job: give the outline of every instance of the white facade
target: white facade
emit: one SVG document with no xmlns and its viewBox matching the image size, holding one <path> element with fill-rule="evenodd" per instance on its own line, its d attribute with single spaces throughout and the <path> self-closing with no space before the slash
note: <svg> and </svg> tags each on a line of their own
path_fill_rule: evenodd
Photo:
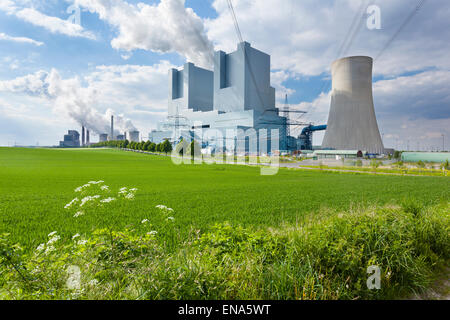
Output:
<svg viewBox="0 0 450 320">
<path fill-rule="evenodd" d="M 152 142 L 159 143 L 171 133 L 171 141 L 176 141 L 182 134 L 188 131 L 195 131 L 196 138 L 208 129 L 215 129 L 225 136 L 227 131 L 241 129 L 246 130 L 252 128 L 256 130 L 263 129 L 278 129 L 280 133 L 279 149 L 284 149 L 286 138 L 282 136 L 283 128 L 286 122 L 286 117 L 280 117 L 278 111 L 275 107 L 275 90 L 270 84 L 270 56 L 251 47 L 249 43 L 245 42 L 239 44 L 236 51 L 229 54 L 219 51 L 215 53 L 214 64 L 214 72 L 197 67 L 191 63 L 185 64 L 182 70 L 173 69 L 169 71 L 169 82 L 168 119 L 160 124 L 158 130 L 150 132 L 149 138 Z"/>
</svg>

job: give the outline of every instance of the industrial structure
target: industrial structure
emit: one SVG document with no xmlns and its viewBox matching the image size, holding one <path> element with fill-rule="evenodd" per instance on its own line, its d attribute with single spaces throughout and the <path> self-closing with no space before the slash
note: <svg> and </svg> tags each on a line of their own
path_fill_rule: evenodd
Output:
<svg viewBox="0 0 450 320">
<path fill-rule="evenodd" d="M 401 160 L 405 162 L 416 162 L 420 161 L 425 162 L 439 162 L 443 163 L 447 161 L 450 161 L 450 152 L 403 152 L 401 155 Z"/>
<path fill-rule="evenodd" d="M 229 131 L 236 132 L 240 129 L 245 130 L 253 128 L 258 132 L 259 129 L 267 129 L 266 136 L 257 137 L 267 141 L 267 151 L 271 149 L 270 140 L 271 129 L 278 129 L 281 133 L 286 126 L 287 118 L 279 115 L 279 110 L 275 106 L 275 90 L 270 84 L 270 56 L 265 53 L 251 47 L 249 43 L 243 42 L 238 44 L 237 51 L 227 54 L 222 51 L 215 52 L 214 61 L 214 70 L 212 71 L 197 67 L 191 63 L 186 63 L 182 70 L 171 69 L 169 73 L 169 86 L 168 119 L 159 124 L 158 129 L 151 132 L 148 137 L 153 143 L 159 143 L 168 138 L 175 143 L 182 135 L 202 135 L 205 129 L 214 129 L 224 138 Z M 280 149 L 286 150 L 287 146 L 287 136 L 280 134 L 278 144 Z M 230 144 L 234 145 L 237 142 L 233 140 Z M 223 147 L 226 142 L 219 142 Z"/>
<path fill-rule="evenodd" d="M 80 135 L 78 131 L 74 130 L 70 130 L 69 129 L 68 134 L 64 135 L 64 140 L 60 142 L 59 146 L 65 148 L 80 147 Z"/>
<path fill-rule="evenodd" d="M 236 51 L 228 54 L 222 51 L 215 52 L 213 71 L 197 67 L 191 63 L 186 63 L 181 70 L 171 69 L 169 75 L 168 118 L 158 124 L 158 129 L 149 133 L 149 141 L 159 143 L 167 139 L 175 143 L 183 136 L 187 135 L 196 139 L 202 139 L 205 130 L 214 129 L 220 132 L 224 138 L 229 131 L 253 129 L 257 132 L 261 129 L 266 129 L 266 137 L 257 137 L 267 140 L 267 152 L 271 152 L 270 139 L 271 129 L 279 129 L 278 151 L 312 150 L 312 136 L 314 132 L 326 130 L 322 149 L 360 151 L 366 154 L 382 154 L 384 150 L 375 115 L 372 93 L 372 58 L 362 56 L 342 58 L 332 63 L 332 96 L 328 124 L 315 126 L 309 123 L 294 123 L 289 116 L 289 112 L 306 112 L 290 110 L 286 97 L 284 110 L 275 107 L 275 90 L 270 83 L 270 56 L 254 48 L 248 42 L 240 42 Z M 290 125 L 302 125 L 303 129 L 298 137 L 291 137 Z M 203 147 L 220 147 L 207 139 Z M 266 153 L 260 148 L 259 152 Z"/>
<path fill-rule="evenodd" d="M 350 150 L 361 150 L 371 154 L 380 154 L 384 153 L 384 149 L 378 126 L 374 109 L 372 90 L 372 71 L 373 59 L 365 56 L 356 56 L 339 59 L 332 64 L 332 83 L 331 104 L 327 127 L 322 146 L 325 149 Z"/>
<path fill-rule="evenodd" d="M 129 141 L 138 142 L 140 142 L 140 132 L 138 131 L 131 131 L 128 133 L 129 137 L 128 136 L 129 140 Z"/>
</svg>

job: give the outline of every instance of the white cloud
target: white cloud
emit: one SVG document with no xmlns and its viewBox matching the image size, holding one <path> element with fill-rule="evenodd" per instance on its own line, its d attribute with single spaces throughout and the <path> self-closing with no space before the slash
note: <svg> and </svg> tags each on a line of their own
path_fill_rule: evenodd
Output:
<svg viewBox="0 0 450 320">
<path fill-rule="evenodd" d="M 162 53 L 177 52 L 188 60 L 201 66 L 212 67 L 213 46 L 206 36 L 202 20 L 196 14 L 193 10 L 184 6 L 184 0 L 162 0 L 158 5 L 151 5 L 140 3 L 136 5 L 128 3 L 122 0 L 75 0 L 75 3 L 91 12 L 98 14 L 100 19 L 105 21 L 118 30 L 118 34 L 111 42 L 112 47 L 119 50 L 130 51 L 140 49 Z"/>
<path fill-rule="evenodd" d="M 0 40 L 4 40 L 9 41 L 21 43 L 34 44 L 32 45 L 41 46 L 45 43 L 38 41 L 25 37 L 16 37 L 10 36 L 4 33 L 0 33 Z"/>
<path fill-rule="evenodd" d="M 315 0 L 289 1 L 265 0 L 234 0 L 235 11 L 243 37 L 255 47 L 271 54 L 273 68 L 288 71 L 293 74 L 316 75 L 329 71 L 331 64 L 338 56 L 338 52 L 344 39 L 350 40 L 346 35 L 356 13 L 360 9 L 361 0 L 319 1 Z M 446 0 L 427 1 L 413 20 L 407 25 L 399 36 L 375 65 L 374 74 L 396 75 L 409 71 L 419 70 L 432 66 L 443 68 L 450 68 L 450 60 L 446 58 L 450 50 L 450 21 L 448 17 L 450 9 Z M 351 47 L 341 56 L 358 55 L 376 56 L 414 8 L 417 3 L 407 0 L 379 0 L 376 4 L 380 6 L 382 17 L 382 30 L 367 30 L 366 25 L 366 16 L 362 19 Z M 208 37 L 216 44 L 215 48 L 227 51 L 235 50 L 237 40 L 232 19 L 225 0 L 215 0 L 213 5 L 218 14 L 217 18 L 205 20 Z"/>
<path fill-rule="evenodd" d="M 42 27 L 54 34 L 61 34 L 72 37 L 80 37 L 95 40 L 96 38 L 94 34 L 86 30 L 80 25 L 55 17 L 46 15 L 33 8 L 27 7 L 23 7 L 23 3 L 29 5 L 29 3 L 21 1 L 0 0 L 0 9 L 10 15 L 14 15 L 20 19 L 36 26 Z"/>
<path fill-rule="evenodd" d="M 63 78 L 57 70 L 53 69 L 49 72 L 43 71 L 6 81 L 0 81 L 0 91 L 19 96 L 33 97 L 41 102 L 46 101 L 51 107 L 54 114 L 65 116 L 67 120 L 71 119 L 80 125 L 84 125 L 96 133 L 109 132 L 109 123 L 110 115 L 115 114 L 116 128 L 122 132 L 138 128 L 145 134 L 158 120 L 162 120 L 166 112 L 168 71 L 173 65 L 166 61 L 151 66 L 125 65 L 121 66 L 99 66 L 93 71 L 84 77 Z M 4 113 L 13 114 L 11 107 Z"/>
</svg>

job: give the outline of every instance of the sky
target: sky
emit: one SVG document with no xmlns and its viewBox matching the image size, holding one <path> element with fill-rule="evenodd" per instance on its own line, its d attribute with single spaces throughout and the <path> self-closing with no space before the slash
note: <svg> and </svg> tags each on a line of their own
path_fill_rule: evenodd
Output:
<svg viewBox="0 0 450 320">
<path fill-rule="evenodd" d="M 68 129 L 80 129 L 81 122 L 90 125 L 92 140 L 96 142 L 96 134 L 108 131 L 109 116 L 116 115 L 116 128 L 121 131 L 138 129 L 144 139 L 167 115 L 168 69 L 181 67 L 187 61 L 212 70 L 212 57 L 215 50 L 230 52 L 236 49 L 238 38 L 226 0 L 0 0 L 0 145 L 57 145 Z M 441 150 L 444 142 L 448 151 L 450 136 L 450 4 L 447 0 L 427 0 L 416 10 L 420 0 L 232 0 L 242 37 L 254 47 L 271 55 L 271 81 L 276 90 L 277 106 L 282 107 L 287 93 L 290 108 L 308 111 L 305 115 L 291 113 L 292 120 L 322 124 L 327 122 L 330 103 L 331 78 L 330 69 L 332 61 L 345 56 L 364 55 L 374 57 L 373 90 L 376 115 L 385 146 L 407 150 Z M 320 145 L 324 132 L 314 135 L 314 145 Z M 290 130 L 298 134 L 300 128 L 296 127 Z"/>
</svg>

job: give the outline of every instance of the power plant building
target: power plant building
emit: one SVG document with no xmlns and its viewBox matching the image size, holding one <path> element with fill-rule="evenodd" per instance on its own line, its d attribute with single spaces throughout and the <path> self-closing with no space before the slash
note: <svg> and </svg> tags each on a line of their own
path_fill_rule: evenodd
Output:
<svg viewBox="0 0 450 320">
<path fill-rule="evenodd" d="M 140 142 L 140 132 L 138 131 L 132 131 L 130 132 L 129 133 L 129 141 L 138 142 Z"/>
<path fill-rule="evenodd" d="M 70 130 L 69 129 L 68 134 L 64 135 L 64 140 L 62 141 L 60 141 L 60 145 L 59 146 L 64 148 L 79 147 L 80 147 L 80 135 L 78 131 L 74 130 Z"/>
<path fill-rule="evenodd" d="M 267 146 L 270 151 L 270 129 L 278 129 L 280 133 L 278 144 L 280 149 L 286 149 L 286 137 L 281 134 L 286 125 L 286 118 L 279 115 L 279 111 L 275 106 L 275 90 L 270 84 L 270 55 L 253 48 L 246 42 L 241 42 L 234 53 L 227 54 L 222 51 L 215 52 L 214 61 L 214 72 L 196 66 L 187 62 L 182 70 L 171 69 L 169 73 L 168 119 L 159 124 L 158 130 L 151 131 L 148 138 L 153 142 L 158 143 L 169 137 L 174 142 L 189 131 L 191 135 L 198 133 L 203 134 L 204 130 L 216 129 L 224 138 L 228 130 L 235 132 L 239 129 L 246 130 L 252 128 L 258 132 L 259 129 L 267 129 L 267 135 L 258 137 L 268 140 Z"/>
</svg>

